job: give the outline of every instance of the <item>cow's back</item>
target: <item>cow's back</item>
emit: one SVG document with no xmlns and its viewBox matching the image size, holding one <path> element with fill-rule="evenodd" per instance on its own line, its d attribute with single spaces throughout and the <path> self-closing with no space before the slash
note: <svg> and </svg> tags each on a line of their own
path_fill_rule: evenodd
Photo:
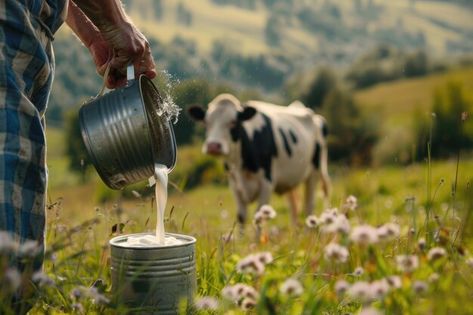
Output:
<svg viewBox="0 0 473 315">
<path fill-rule="evenodd" d="M 250 135 L 260 128 L 264 125 L 263 115 L 267 117 L 271 122 L 272 133 L 274 142 L 278 153 L 272 158 L 271 165 L 272 180 L 276 192 L 282 193 L 293 188 L 306 179 L 313 168 L 312 163 L 316 141 L 317 133 L 317 126 L 314 120 L 314 112 L 302 105 L 296 106 L 279 106 L 257 101 L 251 101 L 246 104 L 256 108 L 259 113 L 254 119 L 244 123 L 244 127 Z"/>
</svg>

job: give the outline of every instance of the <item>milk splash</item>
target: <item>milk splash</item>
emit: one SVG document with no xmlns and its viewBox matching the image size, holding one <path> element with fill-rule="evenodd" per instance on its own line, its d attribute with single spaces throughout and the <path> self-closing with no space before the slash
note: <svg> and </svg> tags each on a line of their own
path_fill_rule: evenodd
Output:
<svg viewBox="0 0 473 315">
<path fill-rule="evenodd" d="M 143 247 L 166 246 L 181 244 L 181 241 L 171 236 L 165 236 L 164 219 L 164 215 L 168 196 L 167 192 L 168 180 L 168 168 L 164 165 L 156 164 L 154 177 L 150 181 L 150 185 L 155 184 L 155 192 L 157 213 L 156 234 L 154 235 L 145 235 L 129 236 L 126 241 L 121 244 L 128 247 Z"/>
<path fill-rule="evenodd" d="M 161 78 L 163 79 L 162 85 L 160 90 L 162 95 L 162 105 L 157 113 L 160 116 L 164 115 L 168 120 L 173 122 L 173 124 L 177 124 L 179 114 L 181 109 L 174 101 L 172 97 L 172 93 L 174 85 L 179 83 L 179 79 L 174 79 L 170 73 L 163 69 Z"/>
</svg>

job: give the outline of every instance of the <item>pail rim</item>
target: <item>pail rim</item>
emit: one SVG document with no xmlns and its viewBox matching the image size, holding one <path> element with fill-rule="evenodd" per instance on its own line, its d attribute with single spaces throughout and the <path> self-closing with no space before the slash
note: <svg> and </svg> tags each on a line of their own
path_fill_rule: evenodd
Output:
<svg viewBox="0 0 473 315">
<path fill-rule="evenodd" d="M 195 244 L 197 240 L 195 237 L 188 235 L 173 233 L 165 233 L 165 236 L 171 236 L 184 242 L 179 244 L 165 245 L 155 245 L 143 247 L 137 247 L 125 246 L 119 243 L 125 242 L 129 236 L 134 236 L 155 235 L 154 233 L 148 232 L 141 233 L 136 233 L 121 235 L 115 237 L 109 240 L 109 245 L 112 246 L 122 248 L 137 250 L 163 249 L 166 249 L 185 246 Z"/>
</svg>

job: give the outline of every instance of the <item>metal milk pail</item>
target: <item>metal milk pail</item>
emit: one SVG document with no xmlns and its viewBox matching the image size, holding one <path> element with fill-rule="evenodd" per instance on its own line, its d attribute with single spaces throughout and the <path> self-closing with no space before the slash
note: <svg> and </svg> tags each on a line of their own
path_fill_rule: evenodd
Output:
<svg viewBox="0 0 473 315">
<path fill-rule="evenodd" d="M 129 236 L 145 235 L 150 233 L 140 233 L 136 234 L 118 236 L 110 240 L 111 250 L 111 263 L 112 291 L 116 299 L 123 305 L 139 314 L 178 314 L 179 304 L 184 298 L 190 306 L 196 286 L 195 247 L 196 239 L 190 236 L 170 233 L 166 233 L 167 236 L 172 236 L 184 242 L 182 244 L 158 247 L 126 247 L 120 244 L 125 243 Z"/>
<path fill-rule="evenodd" d="M 120 189 L 128 185 L 151 177 L 154 173 L 154 167 L 156 163 L 166 165 L 170 171 L 174 166 L 176 159 L 176 145 L 172 124 L 163 112 L 163 101 L 153 82 L 143 75 L 135 80 L 133 66 L 128 66 L 127 71 L 127 85 L 122 88 L 118 88 L 103 95 L 98 96 L 82 106 L 79 112 L 80 127 L 83 140 L 87 151 L 92 162 L 103 181 L 112 189 Z"/>
</svg>

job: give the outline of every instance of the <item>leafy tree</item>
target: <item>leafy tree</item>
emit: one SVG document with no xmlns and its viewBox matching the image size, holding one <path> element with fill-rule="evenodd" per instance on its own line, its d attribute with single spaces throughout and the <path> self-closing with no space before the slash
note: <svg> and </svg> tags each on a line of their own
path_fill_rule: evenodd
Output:
<svg viewBox="0 0 473 315">
<path fill-rule="evenodd" d="M 323 105 L 323 113 L 327 121 L 329 133 L 328 135 L 329 155 L 332 160 L 344 161 L 351 164 L 358 165 L 367 164 L 371 163 L 372 154 L 372 150 L 378 138 L 379 132 L 379 127 L 376 120 L 362 113 L 360 109 L 349 92 L 336 88 L 329 93 L 325 99 Z"/>
<path fill-rule="evenodd" d="M 457 82 L 452 81 L 447 83 L 444 88 L 434 92 L 434 97 L 432 109 L 435 116 L 432 131 L 432 155 L 438 157 L 446 157 L 455 153 L 462 149 L 471 149 L 473 145 L 473 121 L 466 119 L 467 115 L 473 111 L 473 104 L 466 97 L 463 85 Z"/>
<path fill-rule="evenodd" d="M 324 102 L 326 97 L 337 87 L 337 79 L 334 73 L 330 68 L 324 67 L 317 71 L 315 77 L 307 90 L 302 97 L 303 102 L 308 106 L 312 108 L 316 108 L 321 107 Z"/>
<path fill-rule="evenodd" d="M 79 117 L 77 108 L 67 112 L 65 117 L 66 123 L 65 127 L 66 137 L 65 136 L 66 142 L 65 144 L 66 148 L 66 154 L 69 160 L 69 169 L 77 173 L 81 173 L 86 174 L 85 170 L 90 164 L 85 146 L 82 139 L 80 129 Z"/>
</svg>

